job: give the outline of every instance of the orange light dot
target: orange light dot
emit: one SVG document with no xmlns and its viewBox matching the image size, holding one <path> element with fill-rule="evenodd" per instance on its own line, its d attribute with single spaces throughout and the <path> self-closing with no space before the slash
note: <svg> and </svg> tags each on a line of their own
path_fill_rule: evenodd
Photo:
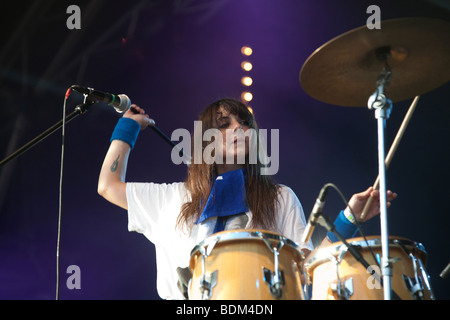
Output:
<svg viewBox="0 0 450 320">
<path fill-rule="evenodd" d="M 246 86 L 251 86 L 253 83 L 253 79 L 250 77 L 246 76 L 241 78 L 241 83 Z"/>
<path fill-rule="evenodd" d="M 253 67 L 251 63 L 247 61 L 245 61 L 241 63 L 242 70 L 243 68 L 245 71 L 249 71 L 252 70 Z"/>
<path fill-rule="evenodd" d="M 246 101 L 249 102 L 253 99 L 253 97 L 252 93 L 248 92 L 244 92 L 241 94 L 241 98 Z"/>
<path fill-rule="evenodd" d="M 241 53 L 244 55 L 248 56 L 252 55 L 253 51 L 252 48 L 251 48 L 247 46 L 243 46 L 241 49 Z"/>
</svg>

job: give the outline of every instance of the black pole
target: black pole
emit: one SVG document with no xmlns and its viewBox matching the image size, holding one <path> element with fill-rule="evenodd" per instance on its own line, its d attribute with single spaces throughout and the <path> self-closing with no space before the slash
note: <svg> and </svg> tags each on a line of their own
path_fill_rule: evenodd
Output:
<svg viewBox="0 0 450 320">
<path fill-rule="evenodd" d="M 63 126 L 64 119 L 61 119 L 60 121 L 49 128 L 33 139 L 13 153 L 1 161 L 0 162 L 0 168 L 21 155 L 49 136 Z M 82 114 L 84 114 L 93 103 L 93 102 L 89 101 L 85 101 L 87 102 L 78 105 L 72 113 L 66 116 L 65 122 L 67 123 Z"/>
<path fill-rule="evenodd" d="M 179 149 L 175 143 L 163 132 L 155 125 L 151 125 L 150 127 L 165 141 L 174 148 L 175 148 L 179 151 L 179 155 L 183 157 L 187 160 L 192 160 L 191 157 L 185 154 L 184 154 L 183 150 Z M 130 108 L 130 109 L 133 113 L 138 114 L 140 113 L 133 107 Z"/>
</svg>

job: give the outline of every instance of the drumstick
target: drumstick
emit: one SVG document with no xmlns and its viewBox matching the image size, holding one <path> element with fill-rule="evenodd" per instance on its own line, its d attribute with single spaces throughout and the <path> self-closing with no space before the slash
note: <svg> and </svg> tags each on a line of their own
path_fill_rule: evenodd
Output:
<svg viewBox="0 0 450 320">
<path fill-rule="evenodd" d="M 385 162 L 386 169 L 388 169 L 393 157 L 396 150 L 403 136 L 407 126 L 408 125 L 420 97 L 421 96 L 416 96 L 411 105 L 404 119 L 396 136 L 386 157 Z M 362 220 L 365 218 L 372 203 L 374 198 L 370 196 L 366 203 L 360 218 Z M 379 188 L 379 175 L 373 185 L 373 189 L 376 190 Z"/>
</svg>

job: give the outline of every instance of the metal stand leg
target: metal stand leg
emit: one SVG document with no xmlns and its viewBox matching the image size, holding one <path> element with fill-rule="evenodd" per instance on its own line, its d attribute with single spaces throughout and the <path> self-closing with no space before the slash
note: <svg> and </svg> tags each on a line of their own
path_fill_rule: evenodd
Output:
<svg viewBox="0 0 450 320">
<path fill-rule="evenodd" d="M 391 285 L 392 269 L 389 256 L 388 230 L 387 217 L 386 181 L 385 164 L 384 160 L 385 156 L 384 143 L 384 132 L 386 120 L 381 116 L 377 119 L 378 125 L 378 153 L 380 185 L 380 223 L 381 231 L 382 249 L 381 270 L 383 278 L 383 282 L 384 296 L 385 300 L 391 300 Z"/>
<path fill-rule="evenodd" d="M 378 87 L 375 93 L 369 98 L 368 105 L 369 109 L 375 110 L 375 117 L 377 120 L 378 142 L 378 164 L 380 185 L 379 189 L 380 195 L 380 220 L 381 234 L 382 250 L 381 269 L 383 280 L 384 300 L 391 300 L 392 296 L 391 284 L 392 272 L 392 266 L 389 254 L 389 245 L 387 215 L 387 201 L 385 151 L 385 131 L 386 121 L 389 117 L 392 109 L 392 103 L 384 94 L 384 87 L 390 82 L 391 73 L 388 65 L 386 64 L 377 82 Z"/>
</svg>

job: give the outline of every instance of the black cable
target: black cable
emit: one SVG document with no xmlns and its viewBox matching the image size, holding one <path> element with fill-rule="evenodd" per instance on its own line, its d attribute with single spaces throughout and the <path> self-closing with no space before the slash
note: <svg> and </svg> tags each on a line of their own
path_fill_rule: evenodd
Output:
<svg viewBox="0 0 450 320">
<path fill-rule="evenodd" d="M 56 295 L 54 299 L 59 300 L 60 275 L 60 253 L 61 231 L 62 209 L 62 189 L 63 181 L 64 147 L 65 138 L 66 116 L 66 105 L 68 94 L 66 94 L 63 105 L 63 109 L 62 132 L 61 155 L 60 173 L 59 186 L 59 197 L 58 214 L 57 237 L 56 263 Z"/>
<path fill-rule="evenodd" d="M 372 249 L 370 245 L 359 221 L 357 220 L 352 208 L 351 207 L 348 203 L 348 201 L 341 191 L 335 184 L 331 183 L 327 184 L 327 185 L 333 188 L 339 195 L 345 204 L 345 206 L 349 208 L 350 213 L 353 217 L 354 223 L 358 230 L 358 232 L 364 240 L 375 262 L 380 269 L 380 266 Z"/>
</svg>

